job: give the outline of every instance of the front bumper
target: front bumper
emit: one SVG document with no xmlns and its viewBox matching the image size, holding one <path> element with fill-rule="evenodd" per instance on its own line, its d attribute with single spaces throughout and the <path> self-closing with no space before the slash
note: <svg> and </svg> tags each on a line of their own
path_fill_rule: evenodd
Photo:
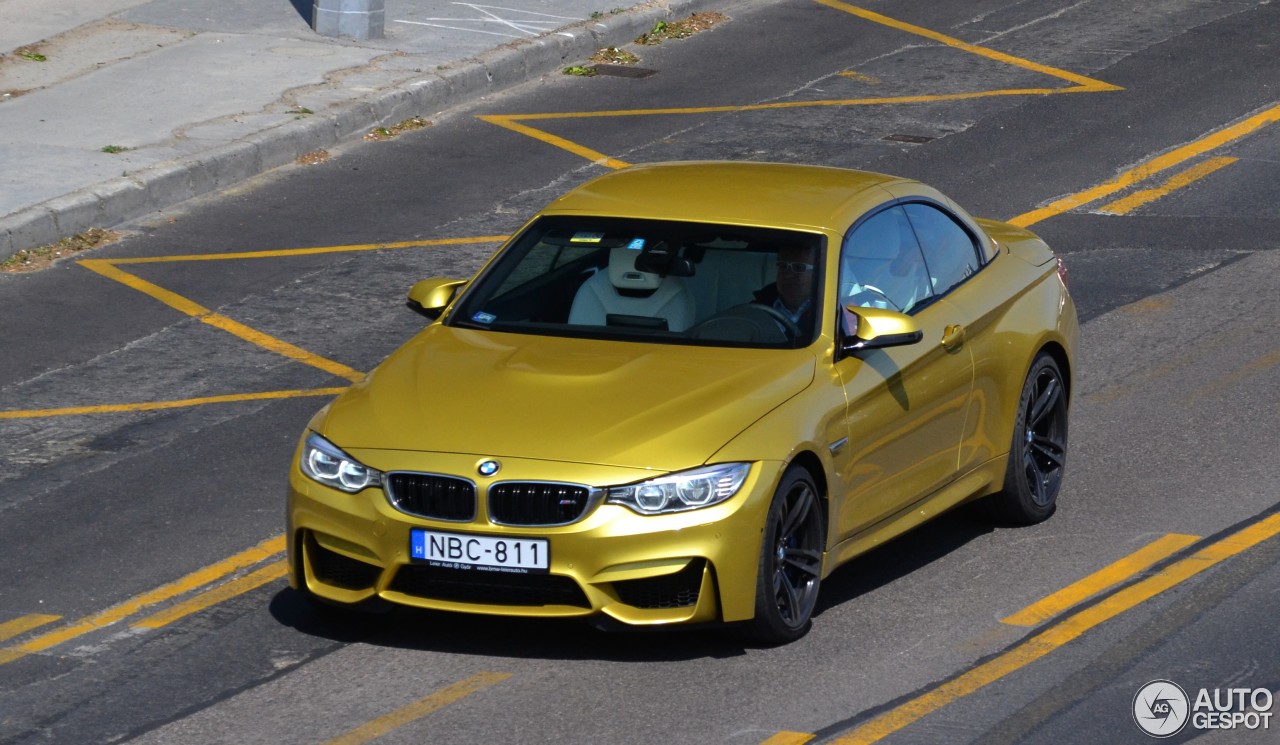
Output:
<svg viewBox="0 0 1280 745">
<path fill-rule="evenodd" d="M 400 512 L 381 489 L 371 487 L 353 495 L 323 486 L 300 473 L 295 456 L 288 486 L 288 551 L 291 585 L 330 602 L 352 604 L 375 598 L 415 607 L 495 615 L 561 617 L 603 614 L 626 624 L 643 625 L 745 620 L 753 616 L 763 523 L 783 463 L 768 461 L 755 463 L 738 494 L 722 504 L 685 512 L 644 517 L 620 505 L 594 504 L 574 523 L 557 526 L 511 526 L 494 524 L 489 518 L 486 497 L 489 484 L 498 480 L 555 481 L 598 487 L 623 484 L 661 475 L 647 470 L 503 459 L 501 479 L 478 477 L 475 467 L 482 459 L 470 455 L 351 450 L 351 455 L 380 470 L 457 474 L 476 483 L 477 515 L 467 522 L 432 519 Z M 410 557 L 410 531 L 415 528 L 499 538 L 539 538 L 548 540 L 549 566 L 547 573 L 516 574 L 441 568 Z"/>
</svg>

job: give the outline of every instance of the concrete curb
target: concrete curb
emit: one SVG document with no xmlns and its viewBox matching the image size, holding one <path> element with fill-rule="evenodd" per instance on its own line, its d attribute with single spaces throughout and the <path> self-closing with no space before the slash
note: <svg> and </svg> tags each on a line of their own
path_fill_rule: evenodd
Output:
<svg viewBox="0 0 1280 745">
<path fill-rule="evenodd" d="M 379 126 L 437 112 L 510 88 L 590 57 L 600 47 L 626 45 L 659 21 L 728 5 L 727 0 L 675 0 L 640 4 L 618 14 L 571 25 L 538 37 L 519 40 L 451 65 L 432 76 L 340 105 L 318 114 L 291 121 L 192 156 L 160 163 L 41 203 L 0 218 L 0 261 L 26 249 L 48 244 L 94 227 L 110 227 L 186 200 L 227 187 L 288 163 L 305 153 L 337 144 Z"/>
</svg>

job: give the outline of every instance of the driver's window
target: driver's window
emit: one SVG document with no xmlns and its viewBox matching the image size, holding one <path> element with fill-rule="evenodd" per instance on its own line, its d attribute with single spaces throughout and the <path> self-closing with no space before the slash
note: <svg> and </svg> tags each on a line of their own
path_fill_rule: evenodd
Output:
<svg viewBox="0 0 1280 745">
<path fill-rule="evenodd" d="M 903 208 L 897 205 L 877 213 L 858 226 L 846 239 L 842 249 L 840 271 L 840 302 L 842 306 L 851 305 L 889 309 L 905 313 L 932 295 L 931 283 L 919 246 Z"/>
</svg>

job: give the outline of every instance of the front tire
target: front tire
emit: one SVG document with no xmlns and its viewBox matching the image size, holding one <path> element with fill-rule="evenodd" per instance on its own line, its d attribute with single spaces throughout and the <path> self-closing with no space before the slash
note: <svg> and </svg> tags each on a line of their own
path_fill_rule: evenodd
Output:
<svg viewBox="0 0 1280 745">
<path fill-rule="evenodd" d="M 800 638 L 809 631 L 820 585 L 823 552 L 825 548 L 825 524 L 819 491 L 807 470 L 793 465 L 784 474 L 775 493 L 765 523 L 757 580 L 755 616 L 745 627 L 746 636 L 754 641 L 770 645 L 783 644 Z"/>
<path fill-rule="evenodd" d="M 1063 377 L 1055 359 L 1042 352 L 1034 361 L 1024 384 L 1019 403 L 1003 490 L 989 499 L 994 518 L 1018 524 L 1040 523 L 1054 513 L 1066 465 L 1067 437 L 1067 393 Z"/>
</svg>

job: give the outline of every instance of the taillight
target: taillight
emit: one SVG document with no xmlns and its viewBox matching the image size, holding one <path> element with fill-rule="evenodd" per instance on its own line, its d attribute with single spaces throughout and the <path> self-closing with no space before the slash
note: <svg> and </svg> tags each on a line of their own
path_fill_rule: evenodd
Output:
<svg viewBox="0 0 1280 745">
<path fill-rule="evenodd" d="M 1057 272 L 1058 276 L 1064 287 L 1069 288 L 1069 275 L 1068 270 L 1062 258 L 1060 257 L 1056 257 Z"/>
</svg>

